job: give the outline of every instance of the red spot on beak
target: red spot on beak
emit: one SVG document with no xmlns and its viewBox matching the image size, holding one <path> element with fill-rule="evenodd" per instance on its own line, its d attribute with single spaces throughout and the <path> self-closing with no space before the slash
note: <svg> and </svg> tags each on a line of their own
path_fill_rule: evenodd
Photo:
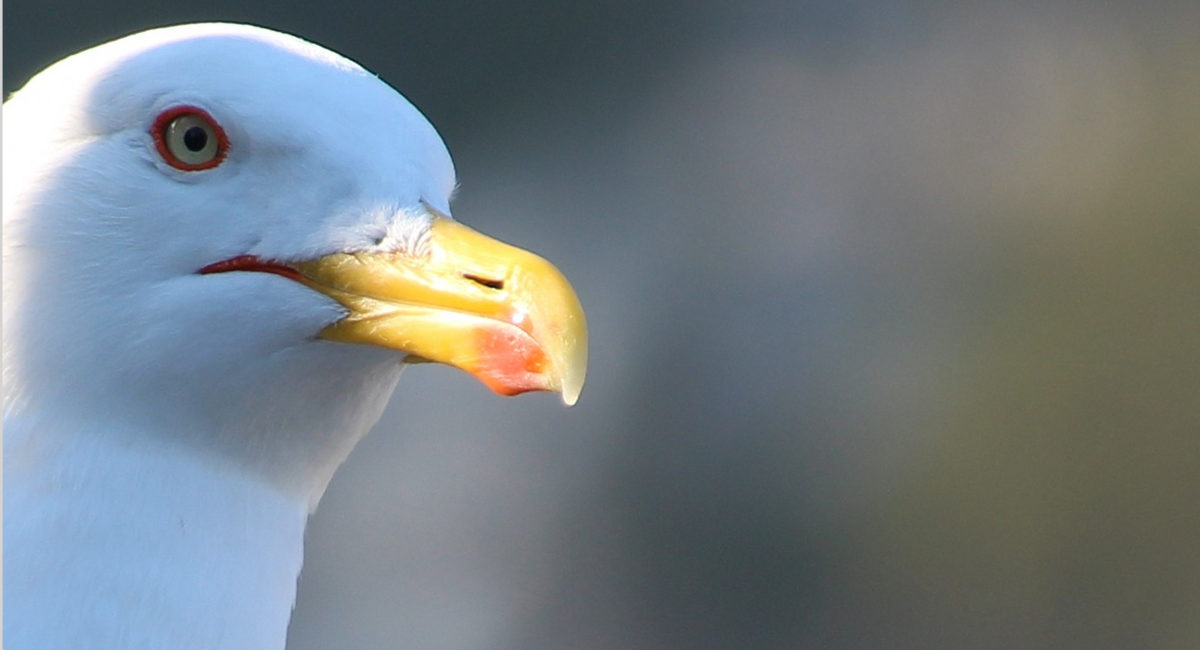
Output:
<svg viewBox="0 0 1200 650">
<path fill-rule="evenodd" d="M 544 351 L 533 339 L 522 331 L 507 327 L 489 327 L 479 331 L 477 340 L 479 359 L 475 367 L 469 369 L 492 390 L 500 394 L 509 396 L 531 391 L 548 389 L 545 373 L 548 361 Z"/>
</svg>

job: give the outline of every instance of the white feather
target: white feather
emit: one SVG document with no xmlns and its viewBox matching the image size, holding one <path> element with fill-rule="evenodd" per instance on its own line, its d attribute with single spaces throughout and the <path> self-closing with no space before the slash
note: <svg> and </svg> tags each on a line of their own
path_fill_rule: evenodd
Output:
<svg viewBox="0 0 1200 650">
<path fill-rule="evenodd" d="M 402 97 L 354 63 L 302 40 L 254 27 L 205 23 L 143 32 L 72 56 L 41 73 L 4 105 L 4 252 L 3 269 L 5 646 L 14 650 L 41 648 L 282 648 L 300 566 L 304 523 L 339 463 L 380 416 L 403 365 L 394 351 L 313 340 L 314 334 L 343 315 L 340 306 L 300 285 L 270 274 L 196 275 L 197 268 L 243 253 L 278 259 L 301 259 L 340 250 L 419 246 L 429 216 L 425 204 L 447 214 L 455 175 L 445 146 L 425 118 Z M 162 162 L 149 131 L 159 111 L 177 104 L 199 105 L 229 133 L 229 158 L 212 170 L 184 173 Z"/>
</svg>

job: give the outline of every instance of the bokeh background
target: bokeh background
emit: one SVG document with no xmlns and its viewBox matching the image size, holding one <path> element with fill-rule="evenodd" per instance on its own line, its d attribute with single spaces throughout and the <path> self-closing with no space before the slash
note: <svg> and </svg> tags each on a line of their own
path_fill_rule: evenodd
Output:
<svg viewBox="0 0 1200 650">
<path fill-rule="evenodd" d="M 4 92 L 64 54 L 147 27 L 205 19 L 250 22 L 293 32 L 358 60 L 409 97 L 437 126 L 454 154 L 462 184 L 454 214 L 484 231 L 544 253 L 572 279 L 589 314 L 592 339 L 589 382 L 577 407 L 563 410 L 551 395 L 498 399 L 465 375 L 425 365 L 407 370 L 389 412 L 338 474 L 311 525 L 289 648 L 321 648 L 1200 648 L 1200 5 L 1193 2 L 615 2 L 122 2 L 10 0 L 4 4 Z"/>
</svg>

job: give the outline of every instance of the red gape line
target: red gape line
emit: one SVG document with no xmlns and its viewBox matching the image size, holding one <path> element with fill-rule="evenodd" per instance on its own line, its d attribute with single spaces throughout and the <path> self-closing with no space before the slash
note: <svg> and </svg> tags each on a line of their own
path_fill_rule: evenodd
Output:
<svg viewBox="0 0 1200 650">
<path fill-rule="evenodd" d="M 240 255 L 225 260 L 212 263 L 199 269 L 198 274 L 211 274 L 240 271 L 273 273 L 300 282 L 303 276 L 293 268 L 277 263 L 264 260 L 252 255 Z"/>
</svg>

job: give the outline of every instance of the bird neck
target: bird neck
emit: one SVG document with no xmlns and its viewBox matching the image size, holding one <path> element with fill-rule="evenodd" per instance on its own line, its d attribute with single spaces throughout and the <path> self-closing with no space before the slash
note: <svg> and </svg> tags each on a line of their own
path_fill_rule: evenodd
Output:
<svg viewBox="0 0 1200 650">
<path fill-rule="evenodd" d="M 15 648 L 162 648 L 283 649 L 301 563 L 307 502 L 216 456 L 191 453 L 185 447 L 144 443 L 152 436 L 113 436 L 81 427 L 54 436 L 10 420 L 6 422 L 4 460 L 5 646 Z"/>
</svg>

